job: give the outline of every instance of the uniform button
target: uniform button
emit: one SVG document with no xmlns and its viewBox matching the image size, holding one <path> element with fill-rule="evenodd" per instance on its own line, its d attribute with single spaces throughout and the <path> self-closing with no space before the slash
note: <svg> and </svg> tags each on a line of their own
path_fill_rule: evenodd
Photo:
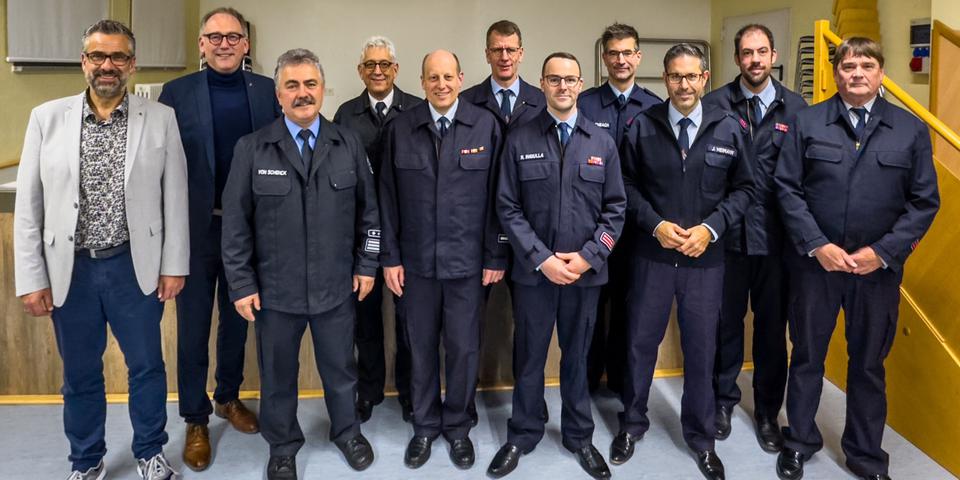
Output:
<svg viewBox="0 0 960 480">
<path fill-rule="evenodd" d="M 68 236 L 67 239 L 69 242 L 73 242 L 73 236 Z"/>
<path fill-rule="evenodd" d="M 73 205 L 73 206 L 76 210 L 78 207 L 78 203 L 75 202 Z"/>
</svg>

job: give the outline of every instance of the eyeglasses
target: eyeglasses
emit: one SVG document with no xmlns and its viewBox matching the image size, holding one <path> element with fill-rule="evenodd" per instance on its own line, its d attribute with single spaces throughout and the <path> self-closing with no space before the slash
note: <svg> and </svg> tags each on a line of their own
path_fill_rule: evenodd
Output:
<svg viewBox="0 0 960 480">
<path fill-rule="evenodd" d="M 487 53 L 496 56 L 501 56 L 505 53 L 510 57 L 515 56 L 520 50 L 520 48 L 508 47 L 499 47 L 495 48 L 486 48 Z"/>
<path fill-rule="evenodd" d="M 213 46 L 219 46 L 225 38 L 229 46 L 236 46 L 245 36 L 239 33 L 229 33 L 225 34 L 221 33 L 210 33 L 201 35 L 207 39 Z"/>
<path fill-rule="evenodd" d="M 574 87 L 581 81 L 581 77 L 571 76 L 563 77 L 556 75 L 548 75 L 543 78 L 547 84 L 552 87 L 559 87 L 562 81 L 564 85 L 568 88 Z"/>
<path fill-rule="evenodd" d="M 87 59 L 87 60 L 96 65 L 101 65 L 109 58 L 113 65 L 118 66 L 125 66 L 134 56 L 119 52 L 117 52 L 110 54 L 94 51 L 96 52 L 84 52 L 83 54 Z"/>
<path fill-rule="evenodd" d="M 638 50 L 627 49 L 625 50 L 607 50 L 603 54 L 612 60 L 618 59 L 622 55 L 625 59 L 630 58 L 637 54 Z"/>
<path fill-rule="evenodd" d="M 698 81 L 703 75 L 703 73 L 691 73 L 684 75 L 679 74 L 675 73 L 671 73 L 666 76 L 669 83 L 674 84 L 680 84 L 685 79 L 688 83 L 692 84 Z"/>
<path fill-rule="evenodd" d="M 378 66 L 382 72 L 384 72 L 391 68 L 395 64 L 390 61 L 381 61 L 377 62 L 373 61 L 367 61 L 362 63 L 363 68 L 368 72 L 374 72 Z"/>
</svg>

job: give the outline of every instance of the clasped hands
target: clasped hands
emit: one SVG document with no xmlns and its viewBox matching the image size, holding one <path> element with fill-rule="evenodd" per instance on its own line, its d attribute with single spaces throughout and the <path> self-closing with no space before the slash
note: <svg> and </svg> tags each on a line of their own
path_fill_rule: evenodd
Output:
<svg viewBox="0 0 960 480">
<path fill-rule="evenodd" d="M 663 248 L 676 250 L 689 257 L 696 258 L 703 254 L 712 239 L 712 233 L 703 225 L 699 225 L 685 229 L 674 223 L 667 221 L 663 221 L 655 229 L 654 234 L 657 239 Z"/>
</svg>

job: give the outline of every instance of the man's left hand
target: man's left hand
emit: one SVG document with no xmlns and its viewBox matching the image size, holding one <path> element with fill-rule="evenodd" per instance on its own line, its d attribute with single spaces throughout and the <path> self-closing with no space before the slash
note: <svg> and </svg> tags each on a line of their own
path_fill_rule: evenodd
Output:
<svg viewBox="0 0 960 480">
<path fill-rule="evenodd" d="M 867 246 L 859 249 L 852 254 L 851 257 L 856 263 L 857 267 L 853 269 L 853 273 L 859 275 L 867 275 L 882 267 L 883 263 L 881 259 L 871 247 Z"/>
<path fill-rule="evenodd" d="M 172 276 L 160 275 L 157 289 L 158 295 L 158 299 L 162 302 L 172 299 L 178 295 L 184 286 L 185 282 L 185 276 Z"/>
<path fill-rule="evenodd" d="M 703 254 L 712 239 L 712 235 L 708 229 L 702 225 L 698 225 L 688 229 L 689 236 L 680 247 L 676 247 L 678 251 L 683 254 L 690 257 L 696 258 Z"/>
<path fill-rule="evenodd" d="M 575 273 L 581 275 L 589 270 L 592 266 L 587 262 L 586 262 L 578 252 L 572 252 L 566 253 L 558 252 L 554 254 L 566 263 L 567 270 Z"/>
<path fill-rule="evenodd" d="M 353 292 L 358 292 L 358 301 L 363 301 L 366 296 L 370 293 L 374 285 L 375 278 L 371 276 L 357 275 L 353 275 Z"/>
<path fill-rule="evenodd" d="M 501 270 L 483 269 L 482 280 L 482 286 L 488 286 L 497 283 L 503 279 L 505 270 Z"/>
</svg>

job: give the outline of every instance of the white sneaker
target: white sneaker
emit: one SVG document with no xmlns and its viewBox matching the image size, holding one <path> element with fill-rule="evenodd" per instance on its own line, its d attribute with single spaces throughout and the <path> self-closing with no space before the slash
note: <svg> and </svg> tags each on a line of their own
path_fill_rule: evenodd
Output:
<svg viewBox="0 0 960 480">
<path fill-rule="evenodd" d="M 147 460 L 138 459 L 138 473 L 143 480 L 177 480 L 181 478 L 180 474 L 173 469 L 162 452 Z"/>
<path fill-rule="evenodd" d="M 84 472 L 75 469 L 66 480 L 103 480 L 106 475 L 106 469 L 102 458 L 98 465 L 89 469 Z"/>
</svg>

